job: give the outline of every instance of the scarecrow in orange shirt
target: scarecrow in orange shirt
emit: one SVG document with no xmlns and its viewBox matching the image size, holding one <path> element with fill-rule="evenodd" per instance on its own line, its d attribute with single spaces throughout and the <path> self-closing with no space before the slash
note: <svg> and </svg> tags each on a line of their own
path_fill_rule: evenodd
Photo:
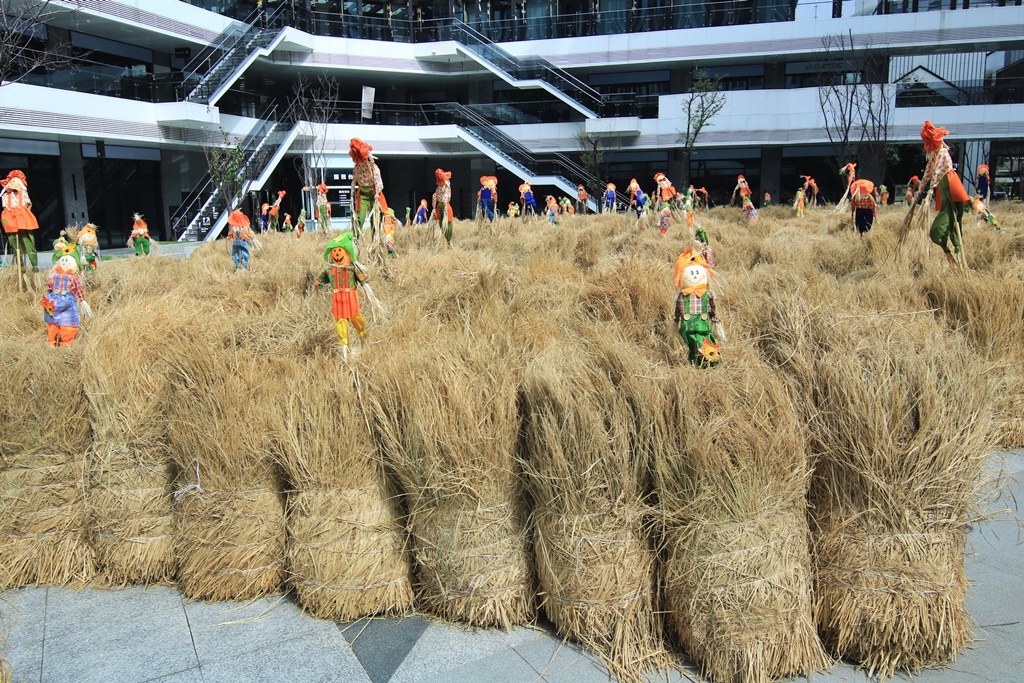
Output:
<svg viewBox="0 0 1024 683">
<path fill-rule="evenodd" d="M 353 233 L 347 231 L 333 239 L 325 246 L 324 256 L 327 266 L 320 276 L 317 287 L 322 288 L 329 287 L 332 292 L 332 314 L 335 320 L 335 329 L 342 347 L 343 356 L 347 361 L 349 344 L 348 331 L 349 321 L 354 326 L 359 337 L 366 337 L 366 324 L 360 312 L 360 304 L 356 287 L 364 284 L 368 276 L 363 266 L 354 259 Z"/>
<path fill-rule="evenodd" d="M 437 219 L 442 228 L 444 237 L 447 243 L 451 245 L 454 217 L 450 202 L 451 198 L 451 189 L 450 180 L 453 173 L 439 168 L 434 171 L 437 187 L 433 195 L 433 217 Z"/>
<path fill-rule="evenodd" d="M 926 192 L 934 194 L 936 215 L 929 231 L 929 236 L 932 241 L 942 248 L 948 262 L 953 266 L 962 267 L 962 263 L 958 260 L 962 252 L 962 220 L 964 208 L 970 198 L 953 166 L 948 146 L 942 140 L 950 132 L 943 127 L 936 128 L 931 122 L 926 120 L 920 134 L 925 148 L 927 164 L 924 175 L 921 179 L 921 186 L 914 198 L 912 209 L 921 200 Z M 948 247 L 950 241 L 953 246 L 953 253 Z"/>
<path fill-rule="evenodd" d="M 379 168 L 375 163 L 375 159 L 371 153 L 372 147 L 358 138 L 351 138 L 349 154 L 354 164 L 351 187 L 351 208 L 353 220 L 353 233 L 357 241 L 368 212 L 372 212 L 376 204 L 381 214 L 389 209 L 383 192 L 384 186 Z"/>
<path fill-rule="evenodd" d="M 659 172 L 654 175 L 654 179 L 657 184 L 657 192 L 658 204 L 655 208 L 660 211 L 667 207 L 671 209 L 671 204 L 676 195 L 676 191 L 670 180 L 663 173 Z"/>
<path fill-rule="evenodd" d="M 588 194 L 584 185 L 581 182 L 577 187 L 577 192 L 576 211 L 582 215 L 586 213 L 588 208 Z"/>
<path fill-rule="evenodd" d="M 286 194 L 286 190 L 280 190 L 277 194 L 277 198 L 273 204 L 268 208 L 269 222 L 269 230 L 274 232 L 278 231 L 280 206 L 283 198 Z"/>
<path fill-rule="evenodd" d="M 12 250 L 19 261 L 26 257 L 34 272 L 38 272 L 38 261 L 34 233 L 40 227 L 31 209 L 32 203 L 27 191 L 27 178 L 21 170 L 11 170 L 5 180 L 0 180 L 0 187 L 2 187 L 2 212 L 0 220 Z M 26 269 L 23 261 L 20 265 L 22 272 Z"/>
<path fill-rule="evenodd" d="M 737 175 L 737 182 L 731 200 L 735 200 L 738 194 L 742 205 L 744 198 L 749 198 L 752 193 L 744 175 Z"/>
</svg>

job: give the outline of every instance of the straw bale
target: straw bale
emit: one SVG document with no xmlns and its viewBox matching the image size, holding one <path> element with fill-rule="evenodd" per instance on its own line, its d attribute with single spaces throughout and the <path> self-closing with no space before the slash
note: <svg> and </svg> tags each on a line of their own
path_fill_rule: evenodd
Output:
<svg viewBox="0 0 1024 683">
<path fill-rule="evenodd" d="M 36 454 L 32 455 L 3 455 L 0 467 L 0 557 L 0 591 L 32 584 L 47 585 L 84 584 L 91 580 L 94 570 L 93 552 L 84 539 L 85 511 L 83 496 L 84 455 Z"/>
<path fill-rule="evenodd" d="M 528 369 L 523 388 L 524 434 L 523 466 L 534 505 L 534 550 L 545 612 L 562 634 L 596 650 L 612 674 L 631 680 L 653 666 L 664 664 L 658 621 L 654 613 L 654 552 L 644 523 L 649 510 L 644 490 L 646 462 L 631 451 L 632 415 L 629 402 L 611 378 L 622 359 L 615 354 L 615 347 L 595 349 L 565 342 L 540 354 Z"/>
<path fill-rule="evenodd" d="M 123 585 L 157 583 L 166 584 L 174 580 L 176 568 L 173 552 L 173 520 L 170 461 L 164 449 L 147 452 L 124 446 L 97 443 L 90 454 L 87 467 L 86 501 L 88 506 L 91 542 L 96 554 L 97 577 L 109 585 Z"/>
<path fill-rule="evenodd" d="M 835 348 L 820 355 L 813 390 L 815 418 L 811 423 L 812 447 L 819 453 L 811 493 L 819 630 L 835 656 L 852 658 L 883 679 L 900 669 L 913 670 L 949 663 L 973 636 L 964 601 L 963 539 L 968 521 L 979 516 L 980 494 L 984 491 L 983 466 L 994 445 L 992 407 L 999 377 L 976 360 L 962 340 L 933 329 L 929 336 L 909 335 L 896 329 L 874 334 L 863 348 Z"/>
<path fill-rule="evenodd" d="M 665 549 L 661 580 L 667 613 L 683 648 L 711 679 L 730 683 L 761 682 L 788 675 L 805 675 L 827 666 L 828 660 L 816 635 L 811 596 L 812 577 L 805 512 L 809 469 L 800 421 L 781 381 L 745 347 L 734 347 L 728 363 L 714 370 L 714 376 L 693 367 L 674 370 L 663 380 L 667 433 L 678 435 L 676 440 L 664 440 L 655 462 L 656 489 L 662 520 L 661 536 Z"/>
<path fill-rule="evenodd" d="M 252 356 L 243 349 L 218 349 L 205 343 L 212 331 L 199 328 L 189 331 L 198 337 L 198 343 L 178 342 L 163 351 L 171 368 L 175 390 L 170 405 L 169 445 L 178 473 L 174 486 L 174 553 L 178 562 L 178 585 L 188 597 L 206 599 L 249 599 L 276 592 L 284 586 L 285 525 L 282 487 L 271 449 L 281 436 L 273 420 L 277 397 L 286 383 L 281 364 L 270 358 Z"/>
<path fill-rule="evenodd" d="M 287 553 L 289 581 L 303 607 L 318 617 L 346 621 L 369 615 L 405 613 L 412 605 L 410 558 L 394 498 L 384 487 L 384 474 L 365 420 L 360 410 L 352 375 L 339 370 L 340 360 L 318 352 L 300 370 L 294 389 L 283 397 L 286 435 L 281 452 L 281 465 L 288 483 L 286 518 L 288 537 Z"/>
<path fill-rule="evenodd" d="M 525 517 L 514 452 L 518 428 L 516 401 L 519 363 L 509 335 L 476 336 L 472 331 L 439 331 L 426 321 L 406 336 L 407 342 L 370 358 L 364 378 L 363 400 L 370 412 L 374 436 L 403 496 L 415 565 L 417 607 L 449 620 L 506 628 L 535 619 L 533 576 L 527 550 Z M 432 340 L 428 352 L 419 347 L 423 339 Z"/>
<path fill-rule="evenodd" d="M 204 489 L 188 490 L 178 497 L 175 512 L 175 552 L 179 562 L 178 583 L 181 591 L 189 598 L 212 600 L 247 600 L 265 596 L 279 591 L 284 583 L 284 564 L 285 546 L 283 505 L 278 491 L 263 488 L 248 491 Z"/>
</svg>

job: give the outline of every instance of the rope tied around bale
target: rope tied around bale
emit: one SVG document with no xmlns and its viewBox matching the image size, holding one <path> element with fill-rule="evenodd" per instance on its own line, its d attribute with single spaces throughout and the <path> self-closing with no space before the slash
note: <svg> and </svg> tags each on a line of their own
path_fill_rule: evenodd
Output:
<svg viewBox="0 0 1024 683">
<path fill-rule="evenodd" d="M 199 460 L 195 459 L 193 462 L 195 466 L 196 479 L 196 483 L 184 487 L 173 493 L 174 500 L 178 500 L 182 496 L 188 492 L 195 491 L 202 493 L 201 481 L 199 469 Z"/>
</svg>

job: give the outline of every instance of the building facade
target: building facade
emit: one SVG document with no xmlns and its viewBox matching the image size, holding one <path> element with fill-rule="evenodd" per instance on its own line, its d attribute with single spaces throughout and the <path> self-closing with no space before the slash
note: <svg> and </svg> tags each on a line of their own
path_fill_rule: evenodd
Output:
<svg viewBox="0 0 1024 683">
<path fill-rule="evenodd" d="M 995 169 L 997 193 L 1020 197 L 1024 156 L 1024 12 L 1018 0 L 989 2 L 744 0 L 684 2 L 665 0 L 539 0 L 480 2 L 355 2 L 347 0 L 268 0 L 261 4 L 218 0 L 52 0 L 45 13 L 5 34 L 7 40 L 66 57 L 58 66 L 10 75 L 0 90 L 0 171 L 25 170 L 45 240 L 67 224 L 98 223 L 105 247 L 127 240 L 133 212 L 143 213 L 160 239 L 216 236 L 229 202 L 253 211 L 283 188 L 285 212 L 313 211 L 312 196 L 301 188 L 325 182 L 337 217 L 345 216 L 350 181 L 348 139 L 357 136 L 372 144 L 385 178 L 385 193 L 400 215 L 432 194 L 434 168 L 453 170 L 453 207 L 459 217 L 473 217 L 480 175 L 497 175 L 500 206 L 518 198 L 518 183 L 530 179 L 537 193 L 575 196 L 576 184 L 626 186 L 632 177 L 649 189 L 662 171 L 678 185 L 705 186 L 716 203 L 727 202 L 740 173 L 756 192 L 786 202 L 808 174 L 817 178 L 825 199 L 835 201 L 846 183 L 836 169 L 851 160 L 871 179 L 895 189 L 924 166 L 918 131 L 926 118 L 953 131 L 948 140 L 969 188 L 981 162 Z M 703 75 L 720 84 L 724 106 L 699 135 L 692 155 L 679 142 L 686 125 L 685 103 Z M 244 195 L 223 199 L 209 176 L 207 147 L 238 145 L 246 151 Z M 585 145 L 600 150 L 600 159 L 582 154 Z"/>
</svg>

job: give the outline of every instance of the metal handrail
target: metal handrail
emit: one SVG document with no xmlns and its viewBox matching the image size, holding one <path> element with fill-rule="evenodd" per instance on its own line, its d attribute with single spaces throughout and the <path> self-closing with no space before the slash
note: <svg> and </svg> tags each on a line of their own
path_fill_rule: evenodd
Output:
<svg viewBox="0 0 1024 683">
<path fill-rule="evenodd" d="M 217 52 L 229 50 L 236 44 L 238 40 L 231 40 L 231 46 L 226 45 L 230 39 L 235 39 L 240 33 L 244 33 L 246 29 L 242 29 L 233 23 L 229 30 L 217 41 L 209 45 L 202 50 L 182 69 L 183 79 L 186 82 L 194 76 L 205 63 L 209 69 L 209 58 Z M 254 10 L 241 22 L 251 28 L 252 22 L 258 11 Z"/>
</svg>

